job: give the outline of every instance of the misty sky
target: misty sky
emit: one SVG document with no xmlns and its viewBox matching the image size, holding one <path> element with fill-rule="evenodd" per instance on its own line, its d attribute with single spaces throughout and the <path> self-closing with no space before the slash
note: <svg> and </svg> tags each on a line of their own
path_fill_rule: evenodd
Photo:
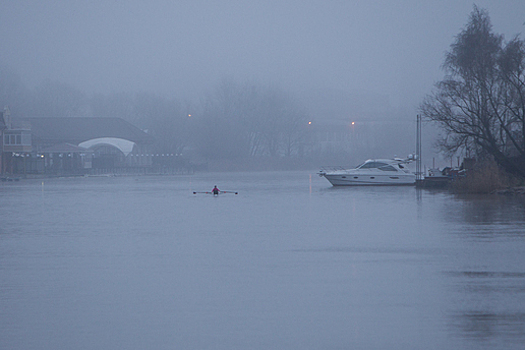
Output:
<svg viewBox="0 0 525 350">
<path fill-rule="evenodd" d="M 0 64 L 13 68 L 30 88 L 47 78 L 69 84 L 89 94 L 96 93 L 147 91 L 180 99 L 197 99 L 224 77 L 275 84 L 292 92 L 303 92 L 307 90 L 329 89 L 347 93 L 362 91 L 388 96 L 393 105 L 416 109 L 421 99 L 443 75 L 441 68 L 444 53 L 467 22 L 473 7 L 474 1 L 452 0 L 429 1 L 417 0 L 392 1 L 388 0 L 346 1 L 309 0 L 223 1 L 181 0 L 132 0 L 50 1 L 4 0 L 0 3 Z M 479 7 L 488 10 L 495 32 L 503 34 L 508 39 L 525 33 L 525 1 L 521 0 L 476 1 Z"/>
</svg>

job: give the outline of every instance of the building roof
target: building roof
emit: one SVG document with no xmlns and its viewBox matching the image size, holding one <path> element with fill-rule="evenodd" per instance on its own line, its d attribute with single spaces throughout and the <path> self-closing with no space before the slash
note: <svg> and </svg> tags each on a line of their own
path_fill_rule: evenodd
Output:
<svg viewBox="0 0 525 350">
<path fill-rule="evenodd" d="M 43 153 L 80 153 L 93 152 L 83 147 L 78 147 L 78 146 L 67 143 L 62 143 L 44 149 L 40 152 Z"/>
<path fill-rule="evenodd" d="M 32 118 L 21 118 L 16 121 L 22 124 L 28 122 L 31 127 L 31 131 L 33 138 L 43 143 L 68 143 L 76 145 L 82 142 L 97 138 L 109 137 L 125 139 L 139 144 L 152 143 L 155 139 L 143 131 L 124 120 L 119 118 L 80 117 L 36 117 Z"/>
</svg>

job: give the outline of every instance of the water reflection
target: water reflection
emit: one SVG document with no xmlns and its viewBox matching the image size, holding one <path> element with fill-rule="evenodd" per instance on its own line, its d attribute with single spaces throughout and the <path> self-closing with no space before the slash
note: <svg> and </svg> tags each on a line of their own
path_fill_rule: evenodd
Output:
<svg viewBox="0 0 525 350">
<path fill-rule="evenodd" d="M 444 207 L 446 215 L 452 219 L 464 223 L 479 225 L 483 225 L 487 224 L 492 225 L 500 224 L 504 225 L 509 224 L 525 224 L 525 196 L 480 195 L 472 195 L 468 196 L 455 196 L 453 201 L 459 201 L 461 210 L 457 212 L 458 207 L 453 205 Z"/>
<path fill-rule="evenodd" d="M 522 344 L 525 339 L 525 313 L 517 312 L 516 313 L 506 312 L 493 313 L 478 311 L 470 311 L 456 316 L 458 323 L 458 329 L 463 333 L 462 336 L 474 338 L 481 342 L 490 340 L 494 343 L 502 343 L 500 347 L 493 348 L 505 348 L 502 346 L 509 343 Z"/>
<path fill-rule="evenodd" d="M 434 228 L 450 245 L 446 254 L 446 264 L 450 267 L 444 271 L 444 279 L 446 294 L 449 299 L 445 308 L 450 335 L 457 340 L 456 349 L 520 349 L 525 343 L 525 277 L 524 241 L 525 235 L 525 196 L 475 195 L 453 195 L 445 191 L 427 190 L 417 190 L 418 218 L 423 222 L 428 222 L 428 210 L 431 206 L 437 212 L 439 218 L 433 223 L 440 228 Z"/>
<path fill-rule="evenodd" d="M 451 332 L 458 338 L 475 342 L 480 349 L 502 349 L 513 348 L 519 344 L 525 344 L 525 303 L 523 302 L 525 294 L 525 273 L 519 259 L 513 260 L 517 265 L 510 271 L 476 270 L 457 271 L 447 273 L 451 278 L 452 290 L 451 294 L 456 296 L 450 305 L 449 319 Z M 482 266 L 494 269 L 501 265 L 507 265 L 508 262 L 493 262 L 490 256 L 481 265 L 478 261 L 474 265 Z M 503 256 L 500 260 L 506 260 Z"/>
</svg>

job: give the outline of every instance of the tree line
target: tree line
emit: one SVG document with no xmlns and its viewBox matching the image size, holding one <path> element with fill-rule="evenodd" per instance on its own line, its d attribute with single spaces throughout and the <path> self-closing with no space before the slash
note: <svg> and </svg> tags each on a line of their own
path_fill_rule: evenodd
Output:
<svg viewBox="0 0 525 350">
<path fill-rule="evenodd" d="M 253 82 L 239 83 L 231 79 L 224 79 L 205 95 L 198 104 L 181 102 L 175 98 L 166 98 L 148 92 L 134 93 L 119 93 L 87 95 L 73 86 L 55 81 L 46 80 L 33 89 L 27 89 L 17 74 L 4 67 L 0 67 L 0 103 L 4 106 L 8 105 L 15 116 L 48 117 L 118 117 L 126 120 L 154 136 L 156 140 L 153 151 L 159 153 L 183 154 L 190 149 L 204 160 L 240 160 L 252 157 L 295 158 L 304 156 L 308 139 L 306 130 L 307 120 L 307 113 L 294 98 L 291 94 L 277 87 L 264 85 Z"/>
</svg>

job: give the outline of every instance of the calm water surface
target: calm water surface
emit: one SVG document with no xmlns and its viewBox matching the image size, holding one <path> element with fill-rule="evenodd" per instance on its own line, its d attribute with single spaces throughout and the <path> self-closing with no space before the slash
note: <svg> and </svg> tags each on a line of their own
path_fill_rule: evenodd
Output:
<svg viewBox="0 0 525 350">
<path fill-rule="evenodd" d="M 308 172 L 270 172 L 266 173 L 227 173 L 169 177 L 64 178 L 0 183 L 0 349 L 408 349 L 522 349 L 525 342 L 525 202 L 524 198 L 487 196 L 462 198 L 440 191 L 417 190 L 411 187 L 334 188 L 324 179 Z M 191 191 L 209 191 L 216 184 L 222 189 L 240 192 L 215 197 Z"/>
</svg>

